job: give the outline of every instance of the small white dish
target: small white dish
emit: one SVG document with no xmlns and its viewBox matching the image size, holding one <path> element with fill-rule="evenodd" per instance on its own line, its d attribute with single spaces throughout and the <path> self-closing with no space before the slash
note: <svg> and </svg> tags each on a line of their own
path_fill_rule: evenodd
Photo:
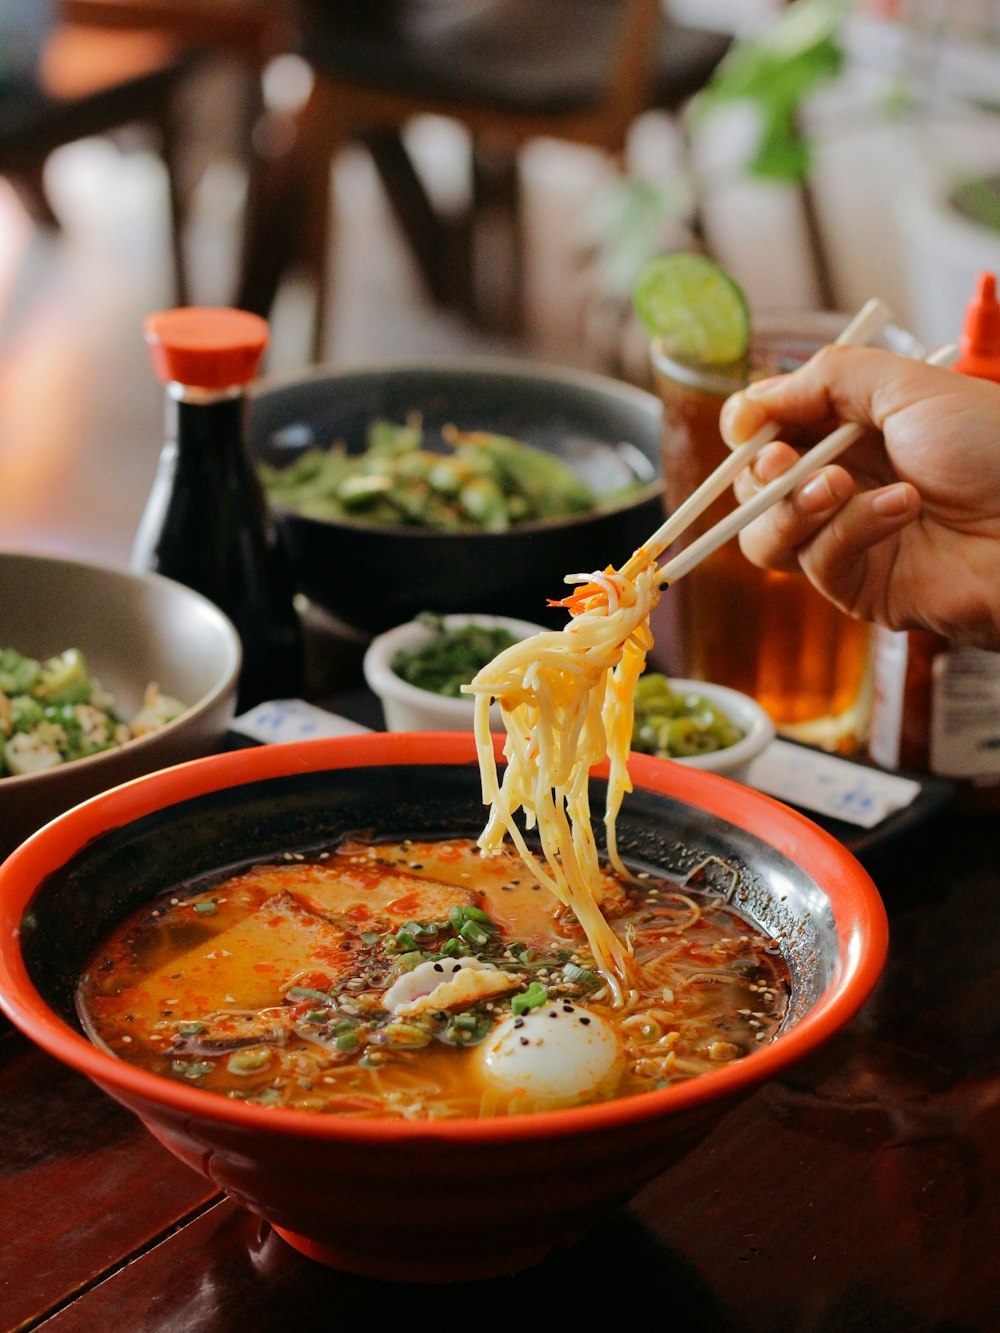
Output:
<svg viewBox="0 0 1000 1333">
<path fill-rule="evenodd" d="M 375 637 L 364 657 L 364 679 L 381 702 L 388 731 L 469 731 L 473 724 L 473 697 L 449 698 L 409 684 L 391 670 L 391 660 L 400 649 L 413 650 L 432 637 L 430 629 L 414 620 Z M 678 758 L 674 762 L 745 781 L 750 764 L 764 751 L 776 735 L 772 719 L 756 701 L 741 692 L 714 683 L 670 677 L 670 686 L 679 693 L 701 695 L 714 705 L 745 733 L 740 740 L 727 748 L 702 755 Z M 535 634 L 543 627 L 516 619 L 467 613 L 443 616 L 445 628 L 452 629 L 474 622 L 486 627 L 505 626 L 521 640 Z M 495 703 L 491 709 L 491 730 L 503 730 L 499 707 Z"/>
<path fill-rule="evenodd" d="M 742 738 L 726 748 L 700 755 L 676 758 L 672 762 L 716 773 L 744 783 L 751 764 L 767 747 L 775 737 L 775 726 L 770 716 L 754 699 L 739 691 L 710 682 L 669 677 L 669 685 L 679 694 L 696 694 L 706 699 L 743 731 Z"/>
<path fill-rule="evenodd" d="M 410 621 L 375 637 L 365 653 L 363 668 L 366 682 L 381 702 L 387 731 L 471 731 L 473 726 L 474 700 L 472 696 L 455 698 L 437 694 L 410 684 L 392 671 L 391 662 L 399 650 L 414 650 L 432 637 L 431 630 L 417 621 Z M 505 627 L 520 640 L 540 632 L 543 626 L 507 617 L 461 613 L 443 616 L 444 627 L 449 630 L 473 623 L 489 628 Z M 491 728 L 496 731 L 503 730 L 499 707 L 494 703 L 490 713 Z"/>
</svg>

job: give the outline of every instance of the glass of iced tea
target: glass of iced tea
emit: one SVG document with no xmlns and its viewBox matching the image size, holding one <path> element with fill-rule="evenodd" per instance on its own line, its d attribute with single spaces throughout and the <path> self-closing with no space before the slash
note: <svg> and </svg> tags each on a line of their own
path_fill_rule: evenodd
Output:
<svg viewBox="0 0 1000 1333">
<path fill-rule="evenodd" d="M 867 723 L 871 627 L 840 612 L 800 576 L 762 571 L 745 559 L 735 539 L 704 561 L 667 593 L 676 640 L 671 651 L 672 668 L 678 675 L 720 683 L 750 694 L 768 711 L 782 734 L 848 754 L 862 745 Z M 654 340 L 651 350 L 655 379 L 664 410 L 663 456 L 666 508 L 672 512 L 729 453 L 719 434 L 719 416 L 724 400 L 751 379 L 794 369 L 841 332 L 849 317 L 833 312 L 791 312 L 755 315 L 746 379 L 672 361 Z M 707 510 L 670 551 L 675 553 L 734 508 L 731 490 Z M 921 356 L 924 349 L 905 331 L 890 326 L 879 341 L 903 354 Z"/>
</svg>

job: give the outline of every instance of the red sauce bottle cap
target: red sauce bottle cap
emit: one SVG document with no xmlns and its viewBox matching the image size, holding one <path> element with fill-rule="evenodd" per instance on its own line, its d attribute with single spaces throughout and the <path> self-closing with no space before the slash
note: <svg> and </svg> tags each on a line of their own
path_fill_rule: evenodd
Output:
<svg viewBox="0 0 1000 1333">
<path fill-rule="evenodd" d="M 162 383 L 176 382 L 196 388 L 223 389 L 245 384 L 253 379 L 269 337 L 268 324 L 262 317 L 238 309 L 210 307 L 183 307 L 151 314 L 144 320 L 144 332 L 156 375 Z"/>
<path fill-rule="evenodd" d="M 954 364 L 954 369 L 965 374 L 1000 382 L 1000 307 L 996 293 L 996 275 L 983 271 L 978 276 L 974 295 L 967 305 L 960 343 L 961 358 Z"/>
</svg>

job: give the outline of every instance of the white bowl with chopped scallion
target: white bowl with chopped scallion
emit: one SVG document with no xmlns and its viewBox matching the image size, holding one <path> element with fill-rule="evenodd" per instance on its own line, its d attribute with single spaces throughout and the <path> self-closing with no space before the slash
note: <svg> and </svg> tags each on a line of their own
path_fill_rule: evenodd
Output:
<svg viewBox="0 0 1000 1333">
<path fill-rule="evenodd" d="M 365 681 L 381 702 L 387 731 L 469 731 L 473 728 L 474 698 L 461 693 L 459 689 L 502 649 L 541 631 L 542 626 L 512 618 L 468 613 L 441 615 L 427 613 L 377 636 L 368 647 L 364 660 Z M 491 706 L 491 726 L 495 731 L 503 728 L 497 704 Z"/>
</svg>

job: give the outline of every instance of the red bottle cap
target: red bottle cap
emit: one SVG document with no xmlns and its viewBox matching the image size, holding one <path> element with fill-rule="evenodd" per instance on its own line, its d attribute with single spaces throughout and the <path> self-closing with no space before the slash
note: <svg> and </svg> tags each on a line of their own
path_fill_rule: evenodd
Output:
<svg viewBox="0 0 1000 1333">
<path fill-rule="evenodd" d="M 978 276 L 974 295 L 967 305 L 960 343 L 961 355 L 953 369 L 965 374 L 1000 382 L 1000 307 L 996 293 L 996 275 L 982 271 Z"/>
<path fill-rule="evenodd" d="M 175 382 L 198 388 L 224 389 L 245 384 L 254 378 L 269 336 L 268 323 L 261 317 L 238 309 L 207 307 L 185 307 L 150 314 L 144 322 L 144 332 L 156 375 L 162 383 Z"/>
</svg>

